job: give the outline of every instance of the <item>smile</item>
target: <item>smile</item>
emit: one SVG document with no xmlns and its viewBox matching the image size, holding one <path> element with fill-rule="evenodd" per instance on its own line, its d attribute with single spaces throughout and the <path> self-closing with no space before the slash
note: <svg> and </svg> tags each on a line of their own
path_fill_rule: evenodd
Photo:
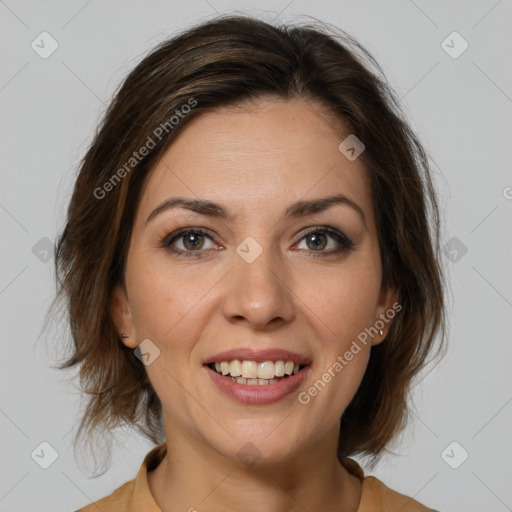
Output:
<svg viewBox="0 0 512 512">
<path fill-rule="evenodd" d="M 246 404 L 271 404 L 282 400 L 294 393 L 305 380 L 311 369 L 311 359 L 304 355 L 280 349 L 255 350 L 250 348 L 238 348 L 213 355 L 203 361 L 203 368 L 217 389 L 223 395 L 236 402 Z"/>
</svg>

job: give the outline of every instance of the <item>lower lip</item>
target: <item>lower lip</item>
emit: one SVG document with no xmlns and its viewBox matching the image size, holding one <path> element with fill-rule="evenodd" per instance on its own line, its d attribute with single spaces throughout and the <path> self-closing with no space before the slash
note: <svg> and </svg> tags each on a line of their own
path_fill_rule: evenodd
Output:
<svg viewBox="0 0 512 512">
<path fill-rule="evenodd" d="M 240 384 L 219 374 L 215 371 L 206 366 L 205 367 L 210 377 L 220 390 L 233 399 L 238 402 L 248 404 L 268 404 L 278 402 L 296 390 L 305 378 L 309 365 L 296 374 L 285 378 L 274 384 L 262 385 L 250 385 Z"/>
</svg>

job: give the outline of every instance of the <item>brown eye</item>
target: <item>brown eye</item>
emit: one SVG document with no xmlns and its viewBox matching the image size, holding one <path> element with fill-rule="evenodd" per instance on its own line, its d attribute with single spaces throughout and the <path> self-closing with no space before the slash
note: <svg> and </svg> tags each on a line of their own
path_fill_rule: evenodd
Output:
<svg viewBox="0 0 512 512">
<path fill-rule="evenodd" d="M 192 232 L 181 237 L 183 239 L 183 243 L 184 247 L 188 250 L 193 250 L 200 249 L 204 242 L 204 235 Z"/>
<path fill-rule="evenodd" d="M 311 242 L 310 245 L 308 242 L 308 247 L 312 248 L 312 250 L 322 250 L 326 247 L 327 243 L 325 234 L 319 233 L 314 233 L 307 235 L 305 238 Z"/>
<path fill-rule="evenodd" d="M 162 243 L 162 247 L 166 248 L 171 252 L 188 256 L 201 256 L 209 250 L 214 248 L 215 246 L 212 239 L 205 230 L 199 228 L 197 229 L 181 230 L 168 236 Z M 208 241 L 210 241 L 210 247 L 205 247 Z"/>
<path fill-rule="evenodd" d="M 306 233 L 300 241 L 306 240 L 306 250 L 312 253 L 319 253 L 319 255 L 326 255 L 343 252 L 353 248 L 354 244 L 347 236 L 340 232 L 331 228 L 326 227 L 324 228 L 316 228 Z M 334 240 L 331 244 L 330 240 Z M 327 248 L 331 250 L 323 250 Z"/>
</svg>

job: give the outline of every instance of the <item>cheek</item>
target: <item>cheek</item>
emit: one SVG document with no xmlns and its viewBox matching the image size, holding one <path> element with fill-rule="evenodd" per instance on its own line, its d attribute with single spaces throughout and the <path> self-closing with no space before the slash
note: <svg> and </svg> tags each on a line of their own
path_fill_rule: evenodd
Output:
<svg viewBox="0 0 512 512">
<path fill-rule="evenodd" d="M 321 340 L 323 347 L 313 386 L 307 390 L 307 395 L 303 396 L 304 402 L 318 400 L 317 406 L 326 411 L 326 419 L 335 422 L 350 403 L 360 385 L 366 370 L 371 350 L 370 338 L 366 337 L 365 330 L 373 325 L 376 320 L 376 308 L 380 291 L 380 266 L 367 261 L 360 265 L 354 261 L 354 265 L 348 265 L 335 274 L 331 274 L 330 279 L 324 281 L 324 294 L 317 292 L 312 296 L 311 309 L 318 312 L 317 330 L 322 329 L 326 336 Z"/>
<path fill-rule="evenodd" d="M 145 368 L 152 385 L 163 404 L 167 404 L 165 408 L 166 413 L 186 423 L 193 415 L 187 393 L 183 393 L 183 385 L 192 390 L 191 384 L 187 382 L 189 365 L 191 354 L 203 328 L 201 321 L 205 313 L 204 308 L 207 303 L 206 294 L 213 284 L 192 275 L 184 277 L 183 273 L 170 272 L 168 267 L 134 258 L 127 270 L 127 282 L 129 290 L 131 311 L 138 341 L 149 339 L 157 346 L 160 352 L 158 358 Z"/>
<path fill-rule="evenodd" d="M 127 278 L 132 316 L 139 341 L 149 338 L 163 351 L 172 351 L 175 356 L 181 353 L 186 354 L 193 348 L 194 341 L 198 338 L 204 326 L 201 319 L 206 317 L 206 309 L 208 305 L 208 292 L 214 285 L 216 281 L 213 277 L 209 280 L 208 275 L 198 277 L 197 272 L 188 271 L 184 272 L 170 266 L 154 260 L 150 261 L 135 257 L 127 269 Z M 170 359 L 176 361 L 176 356 Z"/>
<path fill-rule="evenodd" d="M 358 334 L 375 322 L 376 308 L 380 291 L 380 277 L 379 268 L 360 264 L 341 267 L 334 272 L 331 270 L 323 276 L 316 275 L 309 279 L 302 279 L 298 295 L 305 298 L 304 303 L 309 307 L 305 310 L 311 311 L 310 317 L 315 323 L 317 332 L 324 333 L 324 341 L 330 341 L 329 345 L 341 352 L 346 343 L 357 337 Z"/>
</svg>

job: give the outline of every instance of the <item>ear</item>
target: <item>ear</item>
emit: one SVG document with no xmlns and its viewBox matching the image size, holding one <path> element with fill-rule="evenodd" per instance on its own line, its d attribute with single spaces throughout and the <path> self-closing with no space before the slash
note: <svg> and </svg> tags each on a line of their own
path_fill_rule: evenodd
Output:
<svg viewBox="0 0 512 512">
<path fill-rule="evenodd" d="M 135 349 L 138 345 L 137 338 L 127 296 L 124 287 L 119 283 L 112 292 L 110 300 L 110 309 L 111 317 L 120 339 L 127 347 Z M 124 339 L 122 335 L 126 333 L 130 335 Z"/>
<path fill-rule="evenodd" d="M 377 345 L 384 341 L 389 332 L 393 319 L 398 312 L 402 309 L 402 305 L 398 301 L 399 295 L 396 289 L 389 287 L 381 290 L 376 311 L 376 317 L 373 326 L 376 332 L 376 333 L 372 338 L 372 346 Z M 383 333 L 382 336 L 379 331 L 382 329 Z"/>
</svg>

